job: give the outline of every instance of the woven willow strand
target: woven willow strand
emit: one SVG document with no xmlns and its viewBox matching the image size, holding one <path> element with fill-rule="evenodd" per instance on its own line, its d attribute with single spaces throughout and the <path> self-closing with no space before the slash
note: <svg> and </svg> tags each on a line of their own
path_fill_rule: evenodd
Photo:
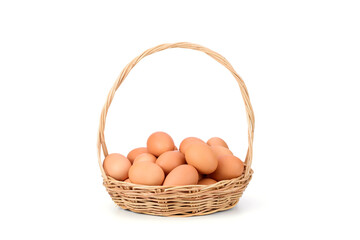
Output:
<svg viewBox="0 0 360 240">
<path fill-rule="evenodd" d="M 147 50 L 127 64 L 119 76 L 108 94 L 107 99 L 101 113 L 97 144 L 98 152 L 98 160 L 105 186 L 110 195 L 116 204 L 125 209 L 129 209 L 135 212 L 166 216 L 177 216 L 175 215 L 187 216 L 202 215 L 224 210 L 234 207 L 251 179 L 253 171 L 251 170 L 253 147 L 254 128 L 255 120 L 253 111 L 246 86 L 244 82 L 231 65 L 223 56 L 205 47 L 196 44 L 184 42 L 170 44 L 162 44 Z M 215 184 L 208 186 L 195 185 L 175 187 L 151 186 L 144 186 L 118 181 L 106 175 L 102 165 L 101 148 L 105 157 L 108 155 L 104 134 L 107 113 L 116 92 L 119 87 L 136 64 L 143 58 L 152 54 L 170 48 L 182 48 L 195 50 L 203 52 L 211 57 L 228 69 L 232 74 L 238 83 L 245 106 L 248 128 L 248 148 L 245 160 L 245 171 L 242 176 L 235 179 L 221 181 Z"/>
</svg>

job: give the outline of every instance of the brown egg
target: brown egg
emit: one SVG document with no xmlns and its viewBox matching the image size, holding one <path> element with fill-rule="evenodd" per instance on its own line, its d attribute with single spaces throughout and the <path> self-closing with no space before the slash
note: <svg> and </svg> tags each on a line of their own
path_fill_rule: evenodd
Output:
<svg viewBox="0 0 360 240">
<path fill-rule="evenodd" d="M 124 156 L 120 154 L 116 153 L 111 153 L 113 154 L 110 154 L 104 159 L 103 166 L 106 174 L 117 180 L 122 181 L 128 178 L 128 171 L 131 166 L 131 162 Z"/>
<path fill-rule="evenodd" d="M 147 141 L 147 148 L 148 152 L 152 154 L 157 157 L 161 155 L 163 153 L 167 151 L 171 151 L 174 150 L 175 147 L 173 139 L 172 140 L 171 136 L 164 132 L 156 132 L 151 135 L 150 136 Z"/>
<path fill-rule="evenodd" d="M 184 153 L 185 154 L 187 148 L 192 144 L 197 142 L 200 143 L 205 143 L 204 141 L 198 138 L 194 137 L 189 137 L 187 138 L 186 138 L 181 142 L 180 147 L 180 152 Z"/>
<path fill-rule="evenodd" d="M 149 153 L 143 153 L 139 155 L 138 155 L 135 159 L 133 163 L 133 164 L 141 162 L 148 161 L 155 163 L 156 161 L 156 157 L 153 155 Z"/>
<path fill-rule="evenodd" d="M 127 157 L 130 161 L 132 164 L 133 162 L 137 156 L 143 153 L 147 153 L 148 152 L 146 147 L 138 147 L 140 148 L 136 148 L 129 152 L 127 156 Z"/>
<path fill-rule="evenodd" d="M 222 155 L 218 160 L 218 166 L 215 172 L 212 173 L 209 177 L 210 177 L 218 181 L 223 180 L 235 178 L 241 176 L 244 170 L 244 165 L 242 161 L 238 158 L 232 155 Z"/>
<path fill-rule="evenodd" d="M 217 181 L 213 179 L 209 178 L 204 178 L 200 180 L 199 179 L 198 185 L 210 185 L 216 183 Z"/>
<path fill-rule="evenodd" d="M 175 145 L 174 150 L 178 150 L 178 149 Z"/>
<path fill-rule="evenodd" d="M 192 166 L 190 165 L 184 164 L 179 166 L 178 166 L 171 171 L 167 176 L 163 184 L 165 186 L 178 186 L 189 185 L 193 185 L 197 184 L 198 180 L 198 173 L 196 169 Z"/>
<path fill-rule="evenodd" d="M 209 174 L 215 171 L 217 167 L 218 163 L 217 157 L 216 156 L 212 150 L 207 144 L 203 143 L 200 143 L 196 142 L 198 143 L 193 143 L 186 149 L 185 156 L 186 162 L 190 165 L 194 166 L 200 173 L 205 174 Z"/>
<path fill-rule="evenodd" d="M 218 158 L 224 155 L 233 155 L 233 154 L 229 149 L 222 146 L 212 146 L 210 147 L 217 157 Z"/>
<path fill-rule="evenodd" d="M 160 155 L 156 161 L 156 165 L 157 164 L 164 170 L 165 174 L 167 174 L 173 170 L 174 168 L 178 166 L 186 163 L 185 160 L 185 155 L 182 153 L 178 151 L 169 151 Z"/>
<path fill-rule="evenodd" d="M 160 185 L 163 183 L 165 175 L 161 167 L 154 163 L 149 161 L 143 161 L 145 162 L 140 162 L 131 166 L 129 170 L 129 178 L 132 183 L 146 185 Z"/>
<path fill-rule="evenodd" d="M 228 146 L 224 140 L 220 138 L 216 137 L 212 137 L 214 138 L 210 138 L 207 142 L 208 145 L 213 146 L 222 146 L 228 148 Z"/>
<path fill-rule="evenodd" d="M 131 183 L 130 179 L 128 178 L 125 180 L 123 181 L 126 182 Z"/>
</svg>

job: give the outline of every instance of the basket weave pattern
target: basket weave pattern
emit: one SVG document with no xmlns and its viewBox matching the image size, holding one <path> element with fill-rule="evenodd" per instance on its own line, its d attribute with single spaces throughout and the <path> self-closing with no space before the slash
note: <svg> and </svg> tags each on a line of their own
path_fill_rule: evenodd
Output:
<svg viewBox="0 0 360 240">
<path fill-rule="evenodd" d="M 112 199 L 116 204 L 124 209 L 128 209 L 134 212 L 164 216 L 189 216 L 204 215 L 229 209 L 235 206 L 239 200 L 251 179 L 253 171 L 251 170 L 254 129 L 255 120 L 247 89 L 243 81 L 226 59 L 219 54 L 209 49 L 199 45 L 185 42 L 170 44 L 164 44 L 148 49 L 129 63 L 122 71 L 109 93 L 101 114 L 97 145 L 98 151 L 98 160 L 103 179 L 103 183 Z M 248 149 L 245 161 L 245 171 L 240 177 L 229 180 L 223 180 L 211 185 L 193 185 L 173 187 L 157 186 L 146 186 L 134 184 L 116 180 L 106 175 L 102 165 L 101 149 L 105 157 L 109 154 L 105 142 L 104 132 L 107 113 L 116 91 L 134 66 L 143 58 L 152 54 L 170 48 L 186 48 L 200 51 L 205 53 L 226 67 L 232 74 L 238 83 L 244 101 L 248 125 Z"/>
</svg>

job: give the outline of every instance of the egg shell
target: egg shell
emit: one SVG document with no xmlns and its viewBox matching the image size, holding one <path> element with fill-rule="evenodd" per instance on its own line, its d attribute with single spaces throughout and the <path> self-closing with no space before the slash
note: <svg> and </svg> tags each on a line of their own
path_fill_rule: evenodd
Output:
<svg viewBox="0 0 360 240">
<path fill-rule="evenodd" d="M 117 180 L 122 181 L 128 178 L 128 173 L 129 169 L 131 166 L 131 162 L 124 156 L 120 154 L 116 153 L 111 153 L 113 154 L 110 154 L 104 159 L 103 166 L 106 174 Z"/>
<path fill-rule="evenodd" d="M 165 152 L 174 150 L 175 146 L 173 139 L 172 140 L 171 136 L 164 132 L 156 132 L 152 134 L 151 134 L 148 139 L 147 142 L 147 148 L 148 152 L 152 154 L 157 157 L 161 155 L 161 154 Z"/>
<path fill-rule="evenodd" d="M 171 171 L 167 176 L 163 184 L 165 186 L 178 186 L 189 185 L 193 185 L 197 184 L 198 180 L 198 173 L 196 169 L 192 166 L 190 165 L 184 164 L 179 166 L 178 166 Z"/>
<path fill-rule="evenodd" d="M 218 158 L 224 155 L 233 155 L 233 154 L 228 148 L 221 146 L 216 145 L 218 146 L 212 146 L 210 147 L 217 157 Z"/>
<path fill-rule="evenodd" d="M 228 148 L 228 146 L 226 142 L 222 139 L 218 137 L 212 137 L 214 138 L 210 138 L 207 142 L 208 145 L 213 146 L 222 146 Z"/>
<path fill-rule="evenodd" d="M 187 137 L 189 138 L 185 138 L 181 143 L 179 149 L 180 147 L 180 152 L 184 153 L 185 155 L 186 150 L 191 144 L 196 143 L 205 143 L 204 141 L 198 138 L 194 137 Z"/>
<path fill-rule="evenodd" d="M 172 170 L 178 166 L 186 163 L 184 154 L 178 151 L 169 151 L 160 155 L 156 161 L 156 165 L 157 164 L 164 170 L 165 174 L 167 174 L 172 171 Z"/>
<path fill-rule="evenodd" d="M 123 181 L 126 182 L 131 183 L 130 179 L 128 178 Z"/>
<path fill-rule="evenodd" d="M 225 180 L 235 178 L 241 176 L 244 170 L 244 165 L 242 161 L 238 158 L 232 155 L 224 155 L 218 159 L 218 165 L 217 170 L 208 176 L 218 181 L 223 180 Z"/>
<path fill-rule="evenodd" d="M 197 142 L 192 144 L 186 149 L 185 156 L 186 162 L 190 165 L 194 166 L 200 173 L 205 174 L 209 174 L 215 171 L 217 167 L 218 163 L 217 157 L 210 147 L 207 144 L 203 143 L 199 143 Z"/>
<path fill-rule="evenodd" d="M 140 148 L 136 148 L 130 151 L 127 156 L 128 159 L 132 164 L 133 162 L 137 156 L 143 153 L 147 153 L 148 152 L 146 147 L 138 147 Z"/>
<path fill-rule="evenodd" d="M 135 159 L 133 163 L 134 164 L 141 162 L 148 161 L 155 163 L 156 161 L 156 157 L 153 155 L 149 153 L 143 153 L 139 155 L 135 158 Z"/>
<path fill-rule="evenodd" d="M 198 185 L 210 185 L 216 183 L 217 181 L 213 179 L 209 178 L 204 178 L 200 180 L 199 179 Z"/>
<path fill-rule="evenodd" d="M 149 161 L 143 161 L 145 162 L 140 162 L 131 166 L 129 170 L 129 178 L 132 183 L 146 185 L 160 185 L 163 183 L 165 175 L 161 167 L 154 163 Z"/>
</svg>

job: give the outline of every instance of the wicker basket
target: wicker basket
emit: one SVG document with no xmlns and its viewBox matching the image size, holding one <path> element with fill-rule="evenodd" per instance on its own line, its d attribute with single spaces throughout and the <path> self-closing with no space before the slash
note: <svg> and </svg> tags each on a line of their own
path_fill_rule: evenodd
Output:
<svg viewBox="0 0 360 240">
<path fill-rule="evenodd" d="M 98 160 L 103 179 L 103 183 L 114 202 L 123 209 L 127 209 L 136 212 L 154 215 L 169 216 L 189 216 L 204 215 L 229 209 L 235 206 L 239 200 L 251 179 L 253 172 L 251 168 L 253 147 L 254 121 L 254 116 L 247 89 L 243 81 L 226 59 L 219 54 L 209 49 L 199 45 L 185 42 L 170 44 L 164 44 L 148 49 L 129 63 L 123 70 L 110 91 L 105 104 L 102 110 L 99 129 L 97 146 L 98 150 Z M 197 50 L 205 53 L 223 65 L 232 73 L 239 85 L 245 105 L 248 127 L 248 149 L 245 161 L 245 171 L 240 177 L 229 180 L 223 180 L 211 185 L 193 185 L 173 187 L 139 185 L 116 180 L 106 175 L 103 168 L 102 163 L 101 148 L 105 157 L 109 154 L 105 142 L 104 131 L 107 113 L 116 91 L 134 66 L 143 58 L 152 54 L 170 48 L 181 48 Z"/>
</svg>

